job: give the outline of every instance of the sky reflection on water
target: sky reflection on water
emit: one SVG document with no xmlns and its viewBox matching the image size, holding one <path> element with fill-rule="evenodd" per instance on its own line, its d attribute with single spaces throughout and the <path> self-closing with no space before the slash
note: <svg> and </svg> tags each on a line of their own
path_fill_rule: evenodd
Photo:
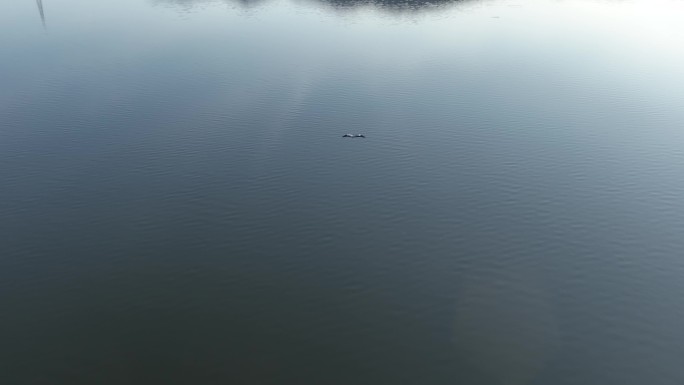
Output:
<svg viewBox="0 0 684 385">
<path fill-rule="evenodd" d="M 684 341 L 681 324 L 684 295 L 682 276 L 684 168 L 684 51 L 681 1 L 474 1 L 432 2 L 265 0 L 261 2 L 144 0 L 11 0 L 0 3 L 1 86 L 0 91 L 0 236 L 0 308 L 4 309 L 0 356 L 12 385 L 47 383 L 131 384 L 439 384 L 682 385 Z M 342 140 L 346 132 L 367 134 L 366 140 Z"/>
</svg>

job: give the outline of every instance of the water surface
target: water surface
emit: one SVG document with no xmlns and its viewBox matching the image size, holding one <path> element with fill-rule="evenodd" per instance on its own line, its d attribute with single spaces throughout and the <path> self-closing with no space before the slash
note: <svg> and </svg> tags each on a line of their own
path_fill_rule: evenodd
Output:
<svg viewBox="0 0 684 385">
<path fill-rule="evenodd" d="M 680 1 L 435 1 L 275 0 L 253 1 L 148 0 L 11 0 L 0 3 L 0 217 L 0 381 L 12 385 L 57 384 L 470 384 L 538 385 L 683 384 L 684 240 L 684 109 L 684 8 Z M 342 139 L 344 133 L 365 133 L 367 139 Z"/>
</svg>

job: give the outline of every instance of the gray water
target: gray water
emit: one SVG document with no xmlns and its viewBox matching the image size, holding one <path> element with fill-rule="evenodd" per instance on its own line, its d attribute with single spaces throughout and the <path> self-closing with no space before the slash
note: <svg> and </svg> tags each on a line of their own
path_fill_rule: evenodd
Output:
<svg viewBox="0 0 684 385">
<path fill-rule="evenodd" d="M 4 0 L 0 8 L 0 383 L 10 385 L 292 384 L 657 385 L 684 384 L 684 14 L 682 1 L 520 0 L 465 1 L 245 0 Z M 344 133 L 366 133 L 367 139 L 341 138 Z"/>
</svg>

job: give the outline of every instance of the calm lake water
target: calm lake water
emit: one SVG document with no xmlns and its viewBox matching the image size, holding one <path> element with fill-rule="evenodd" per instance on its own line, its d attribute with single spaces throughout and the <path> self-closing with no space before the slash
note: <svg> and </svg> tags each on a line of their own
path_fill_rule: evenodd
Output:
<svg viewBox="0 0 684 385">
<path fill-rule="evenodd" d="M 684 385 L 684 3 L 676 0 L 621 1 L 581 0 L 422 1 L 288 0 L 4 0 L 0 6 L 0 381 L 8 385 L 244 385 L 443 385 L 605 385 Z M 366 133 L 367 139 L 341 138 L 344 133 Z"/>
</svg>

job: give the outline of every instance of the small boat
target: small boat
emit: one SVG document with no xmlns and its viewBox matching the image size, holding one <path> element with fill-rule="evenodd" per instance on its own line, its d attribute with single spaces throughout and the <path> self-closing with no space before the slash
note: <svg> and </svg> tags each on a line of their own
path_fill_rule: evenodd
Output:
<svg viewBox="0 0 684 385">
<path fill-rule="evenodd" d="M 356 138 L 365 138 L 365 135 L 363 134 L 345 134 L 341 137 Z"/>
</svg>

